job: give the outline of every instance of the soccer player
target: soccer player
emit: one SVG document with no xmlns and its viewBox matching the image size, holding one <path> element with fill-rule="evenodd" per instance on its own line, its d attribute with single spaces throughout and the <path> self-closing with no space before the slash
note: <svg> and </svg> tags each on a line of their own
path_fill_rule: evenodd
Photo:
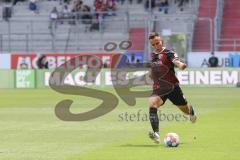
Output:
<svg viewBox="0 0 240 160">
<path fill-rule="evenodd" d="M 154 52 L 151 53 L 151 62 L 152 66 L 156 65 L 163 66 L 162 68 L 166 71 L 157 73 L 156 71 L 153 71 L 153 66 L 151 72 L 151 76 L 153 80 L 153 91 L 151 96 L 149 99 L 149 117 L 150 121 L 153 131 L 149 131 L 149 136 L 157 145 L 160 141 L 159 134 L 159 121 L 157 112 L 159 107 L 163 105 L 167 99 L 168 99 L 181 110 L 181 111 L 190 116 L 190 121 L 194 123 L 197 118 L 195 114 L 192 106 L 188 104 L 179 85 L 179 82 L 175 74 L 174 65 L 181 70 L 183 70 L 187 67 L 185 63 L 181 62 L 178 56 L 174 51 L 166 49 L 163 45 L 163 41 L 161 37 L 158 33 L 154 32 L 149 34 L 149 40 Z M 161 87 L 164 88 L 171 83 L 170 91 L 163 93 Z M 160 70 L 160 67 L 156 69 Z"/>
</svg>

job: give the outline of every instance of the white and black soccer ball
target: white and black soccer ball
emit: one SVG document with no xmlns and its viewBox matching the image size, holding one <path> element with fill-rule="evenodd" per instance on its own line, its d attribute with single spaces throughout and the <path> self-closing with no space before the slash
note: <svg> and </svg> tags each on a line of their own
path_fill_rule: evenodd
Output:
<svg viewBox="0 0 240 160">
<path fill-rule="evenodd" d="M 164 138 L 164 143 L 166 147 L 177 147 L 178 146 L 180 142 L 179 137 L 176 133 L 167 133 L 165 137 Z"/>
</svg>

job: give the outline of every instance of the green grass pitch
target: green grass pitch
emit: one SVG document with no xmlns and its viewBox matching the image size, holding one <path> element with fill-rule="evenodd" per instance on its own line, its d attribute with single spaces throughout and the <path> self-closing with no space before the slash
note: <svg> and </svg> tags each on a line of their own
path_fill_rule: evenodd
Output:
<svg viewBox="0 0 240 160">
<path fill-rule="evenodd" d="M 71 111 L 75 113 L 83 112 L 92 109 L 96 105 L 100 103 L 100 100 L 79 96 L 63 95 L 55 92 L 49 89 L 21 89 L 17 90 L 5 89 L 0 89 L 0 160 L 113 160 L 144 160 L 148 159 L 155 160 L 160 159 L 183 160 L 239 160 L 240 154 L 240 88 L 182 88 L 188 100 L 194 106 L 199 118 L 196 124 L 192 124 L 187 120 L 183 118 L 179 121 L 175 120 L 163 120 L 160 122 L 161 134 L 161 145 L 156 145 L 148 138 L 147 134 L 150 129 L 150 124 L 144 117 L 148 112 L 147 98 L 141 98 L 137 99 L 137 105 L 131 108 L 121 101 L 116 109 L 109 113 L 103 116 L 93 120 L 82 122 L 67 122 L 59 120 L 54 113 L 54 108 L 57 102 L 67 98 L 74 99 L 74 103 Z M 163 144 L 163 137 L 168 132 L 175 132 L 179 134 L 181 143 L 178 148 L 166 148 Z M 182 113 L 168 101 L 161 109 L 161 113 L 168 115 L 173 114 L 178 115 Z M 104 90 L 115 93 L 112 88 L 101 88 Z M 139 120 L 135 116 L 130 119 L 129 115 L 136 115 L 140 112 Z"/>
</svg>

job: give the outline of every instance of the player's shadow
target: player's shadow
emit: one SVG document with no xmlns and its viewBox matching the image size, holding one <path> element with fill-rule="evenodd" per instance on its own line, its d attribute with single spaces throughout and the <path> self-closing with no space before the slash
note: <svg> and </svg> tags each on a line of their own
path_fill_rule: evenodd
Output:
<svg viewBox="0 0 240 160">
<path fill-rule="evenodd" d="M 117 147 L 138 147 L 149 148 L 164 147 L 166 147 L 164 145 L 150 144 L 124 144 Z M 186 143 L 182 143 L 181 141 L 180 146 L 181 146 L 185 144 Z M 172 148 L 176 148 L 174 147 L 169 147 Z"/>
<path fill-rule="evenodd" d="M 125 145 L 121 145 L 117 147 L 145 147 L 143 148 L 149 147 L 154 148 L 155 147 L 159 147 L 159 145 L 153 144 L 123 144 Z"/>
</svg>

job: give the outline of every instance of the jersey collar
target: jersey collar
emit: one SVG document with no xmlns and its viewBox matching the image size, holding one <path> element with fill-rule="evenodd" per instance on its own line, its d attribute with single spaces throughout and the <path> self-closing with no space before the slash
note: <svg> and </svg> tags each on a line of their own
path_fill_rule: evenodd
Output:
<svg viewBox="0 0 240 160">
<path fill-rule="evenodd" d="M 157 54 L 161 54 L 165 49 L 165 47 L 162 47 L 162 50 L 158 53 L 155 49 L 154 53 Z"/>
</svg>

